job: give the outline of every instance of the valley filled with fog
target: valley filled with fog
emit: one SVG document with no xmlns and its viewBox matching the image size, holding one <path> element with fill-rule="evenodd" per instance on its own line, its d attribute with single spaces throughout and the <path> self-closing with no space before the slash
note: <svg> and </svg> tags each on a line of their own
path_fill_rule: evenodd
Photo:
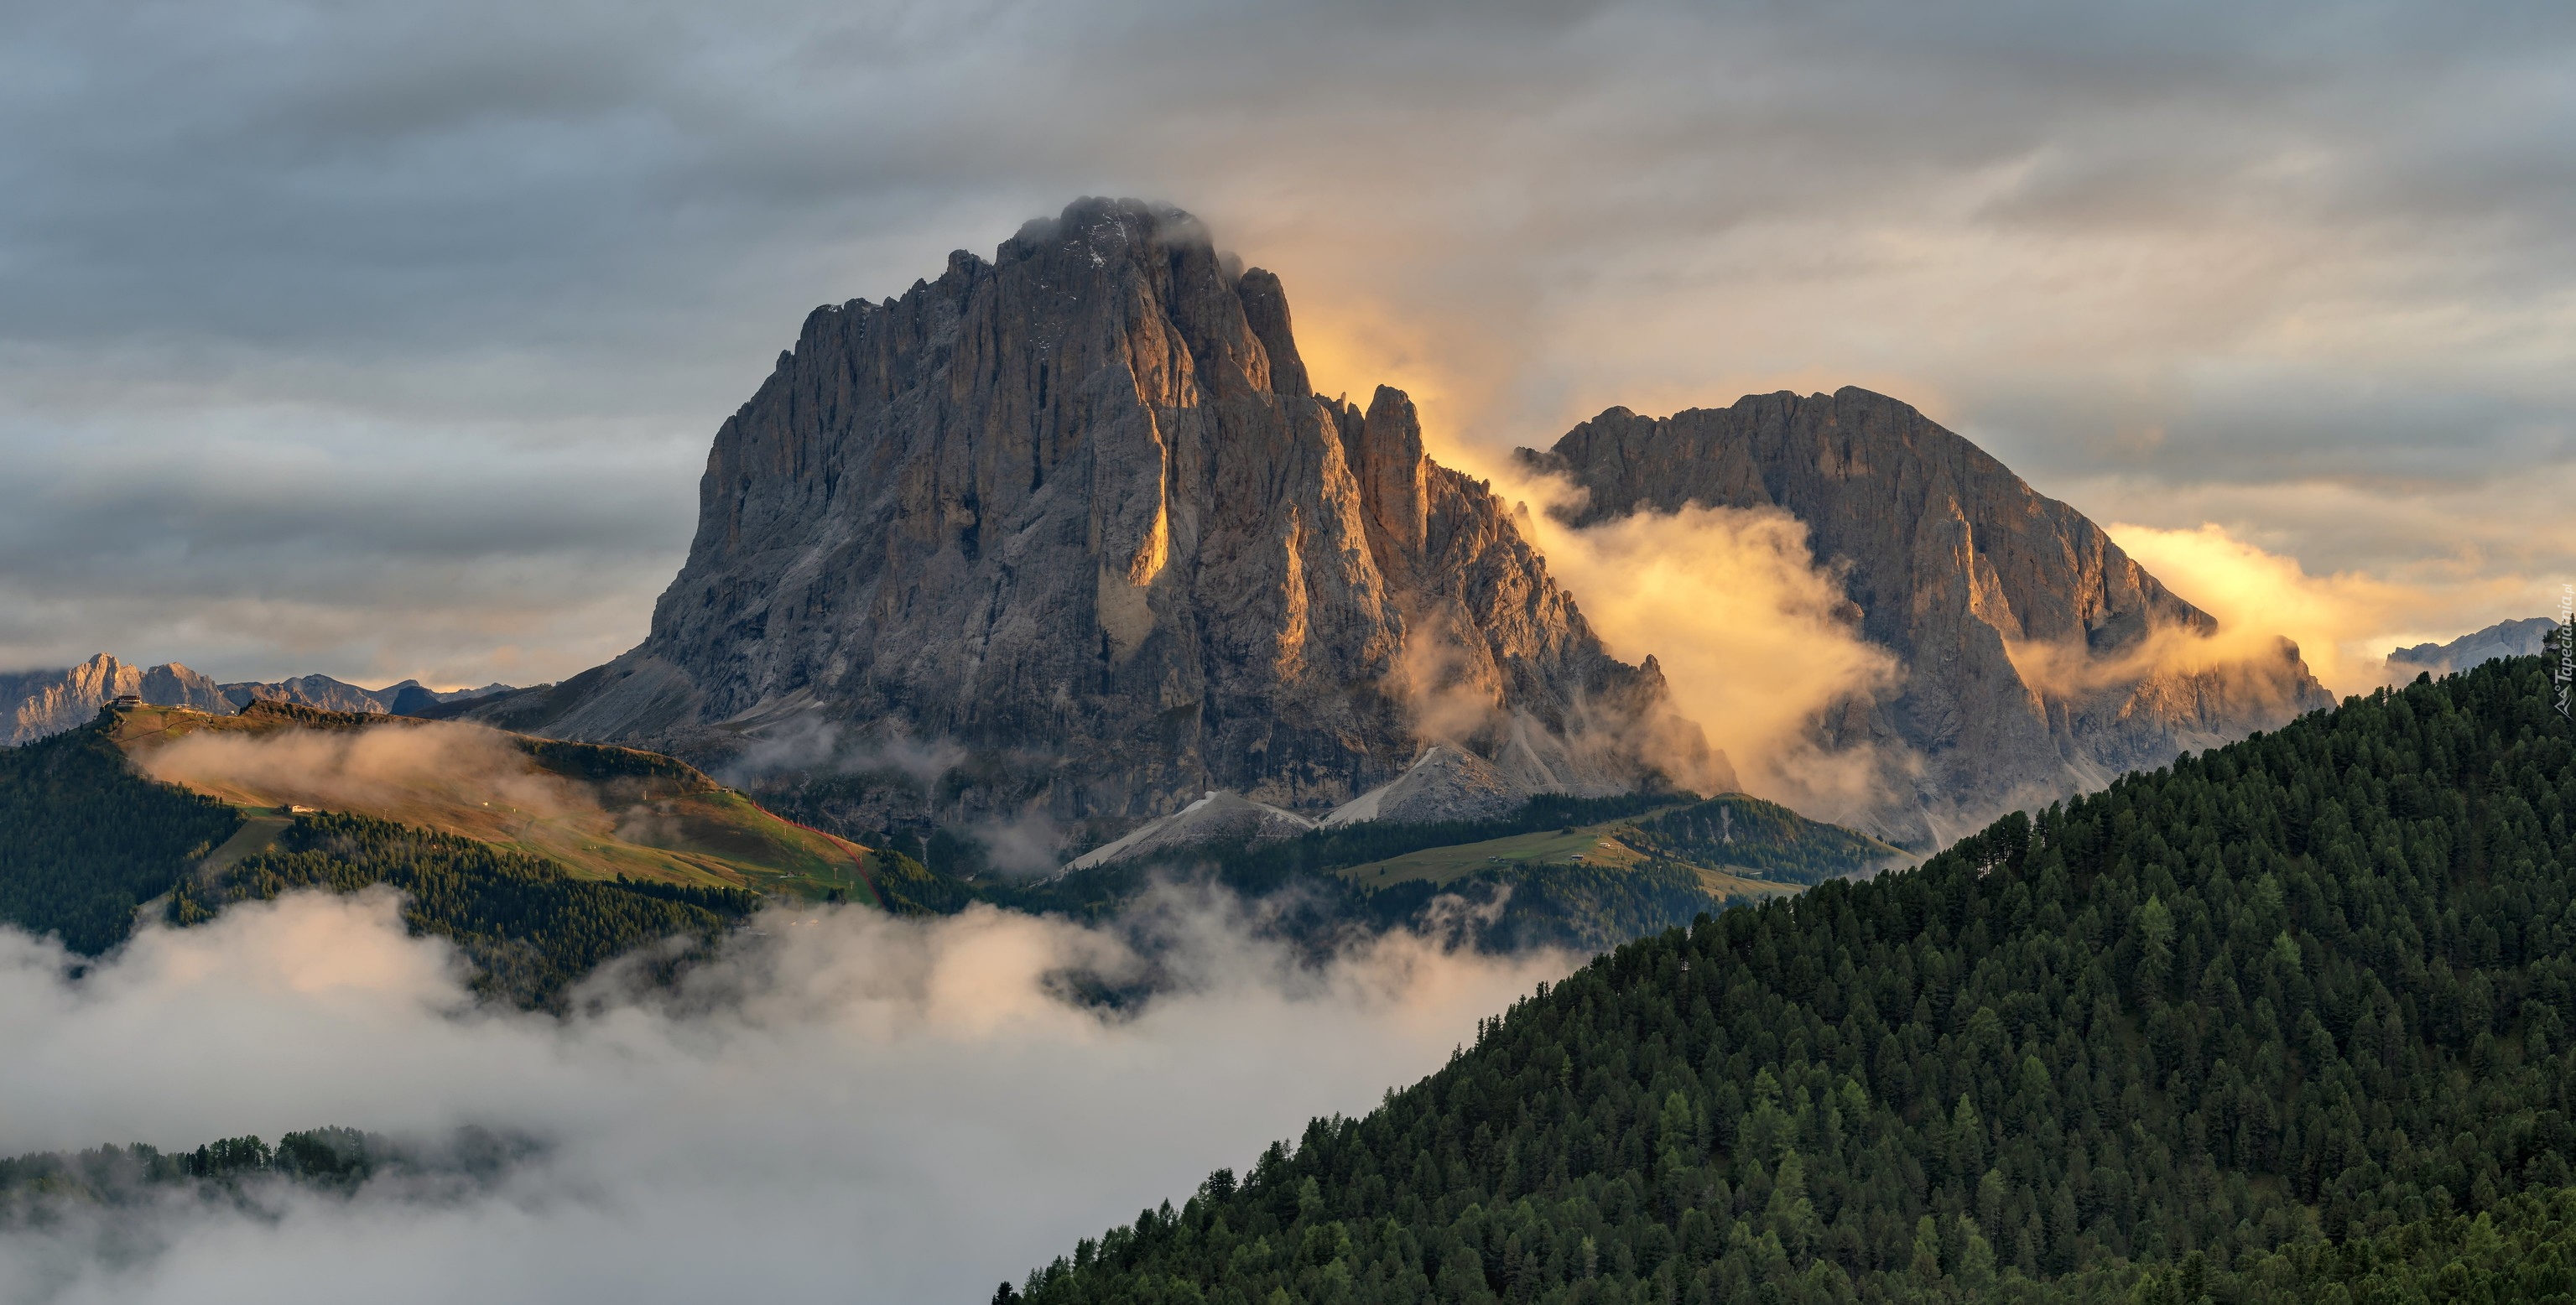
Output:
<svg viewBox="0 0 2576 1305">
<path fill-rule="evenodd" d="M 135 1139 L 167 1147 L 337 1123 L 430 1140 L 466 1125 L 527 1138 L 537 1148 L 486 1188 L 375 1183 L 348 1197 L 254 1185 L 238 1203 L 178 1197 L 139 1211 L 73 1210 L 51 1226 L 0 1231 L 0 1300 L 376 1301 L 725 1299 L 748 1288 L 767 1301 L 968 1301 L 1226 1167 L 1243 1171 L 1269 1141 L 1294 1138 L 1313 1114 L 1366 1112 L 1385 1089 L 1437 1068 L 1483 1017 L 1570 966 L 1562 955 L 1479 958 L 1408 933 L 1378 937 L 1310 965 L 1256 940 L 1233 902 L 1168 894 L 1106 930 L 981 909 L 941 920 L 900 920 L 861 908 L 768 913 L 676 992 L 620 996 L 615 974 L 595 981 L 582 1013 L 563 1019 L 472 1005 L 447 947 L 404 934 L 390 896 L 293 896 L 190 930 L 147 929 L 74 982 L 61 951 L 13 931 L 0 935 L 0 1026 L 12 1030 L 0 1082 L 0 1155 Z M 1130 939 L 1150 939 L 1172 989 L 1134 1009 L 1108 1010 L 1068 1002 L 1060 978 L 1072 970 L 1113 977 L 1137 961 Z"/>
</svg>

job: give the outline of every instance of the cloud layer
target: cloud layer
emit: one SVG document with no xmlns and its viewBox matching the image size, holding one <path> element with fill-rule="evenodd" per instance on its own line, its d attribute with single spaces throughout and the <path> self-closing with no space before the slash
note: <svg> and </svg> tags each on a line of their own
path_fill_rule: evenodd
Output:
<svg viewBox="0 0 2576 1305">
<path fill-rule="evenodd" d="M 1390 935 L 1308 968 L 1253 940 L 1224 901 L 1165 899 L 1128 924 L 1166 942 L 1181 987 L 1128 1018 L 1106 1018 L 1061 1002 L 1050 977 L 1070 966 L 1115 973 L 1134 959 L 1121 935 L 982 909 L 938 922 L 908 922 L 857 909 L 765 917 L 678 1002 L 616 1000 L 569 1022 L 470 1008 L 446 948 L 403 936 L 391 898 L 301 896 L 234 909 L 209 927 L 148 930 L 76 983 L 52 947 L 0 932 L 1 1154 L 132 1139 L 168 1146 L 331 1123 L 424 1134 L 472 1123 L 535 1134 L 552 1148 L 486 1198 L 418 1203 L 397 1190 L 288 1202 L 275 1222 L 182 1206 L 145 1229 L 156 1252 L 111 1269 L 88 1227 L 0 1234 L 0 1301 L 343 1301 L 356 1281 L 382 1301 L 675 1301 L 737 1298 L 855 1302 L 971 1301 L 1142 1207 L 1188 1192 L 1213 1167 L 1236 1168 L 1319 1112 L 1356 1113 L 1440 1063 L 1475 1023 L 1567 962 L 1456 956 L 1411 935 Z"/>
<path fill-rule="evenodd" d="M 2208 650 L 2221 655 L 2248 655 L 2275 634 L 2297 643 L 2310 669 L 2328 689 L 2340 695 L 2366 692 L 2388 681 L 2384 660 L 2391 649 L 2417 642 L 2408 636 L 2415 630 L 2468 630 L 2482 627 L 2481 615 L 2500 608 L 2545 613 L 2541 597 L 2516 577 L 2463 577 L 2444 584 L 2383 578 L 2356 571 L 2311 576 L 2294 558 L 2270 553 L 2211 522 L 2193 530 L 2166 530 L 2128 525 L 2110 526 L 2115 539 L 2137 560 L 2219 620 L 2222 632 Z"/>
<path fill-rule="evenodd" d="M 1542 441 L 1612 402 L 1659 412 L 1769 389 L 1864 384 L 1913 401 L 2095 516 L 2177 531 L 2212 523 L 2322 575 L 2449 567 L 2544 594 L 2576 558 L 2576 531 L 2551 507 L 2575 488 L 2576 194 L 2564 141 L 2576 132 L 2576 11 L 2514 0 L 2432 8 L 2176 3 L 2076 14 L 1993 0 L 1947 5 L 1426 4 L 904 3 L 367 7 L 233 0 L 210 5 L 21 7 L 1 68 L 0 278 L 0 540 L 0 662 L 181 656 L 229 678 L 321 670 L 364 681 L 548 679 L 632 642 L 683 548 L 705 443 L 814 303 L 891 293 L 1082 192 L 1165 196 L 1206 213 L 1223 242 L 1285 276 L 1319 384 L 1411 387 L 1439 436 L 1488 449 Z M 2543 607 L 2500 600 L 2469 624 Z"/>
</svg>

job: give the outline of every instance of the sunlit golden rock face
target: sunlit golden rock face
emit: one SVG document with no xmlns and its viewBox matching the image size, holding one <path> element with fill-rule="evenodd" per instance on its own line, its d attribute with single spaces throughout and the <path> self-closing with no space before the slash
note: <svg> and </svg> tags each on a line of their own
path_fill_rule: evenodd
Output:
<svg viewBox="0 0 2576 1305">
<path fill-rule="evenodd" d="M 1864 638 L 1897 654 L 1904 674 L 1892 691 L 1827 713 L 1818 726 L 1842 746 L 1875 749 L 1885 766 L 1875 830 L 1917 840 L 1957 833 L 2014 806 L 2032 805 L 2265 728 L 2331 702 L 2291 645 L 2275 640 L 2212 644 L 2215 621 L 2166 587 L 2072 506 L 2040 495 L 1997 460 L 1904 403 L 1854 387 L 1828 395 L 1768 394 L 1656 420 L 1616 407 L 1575 428 L 1546 452 L 1520 451 L 1525 468 L 1565 476 L 1585 493 L 1568 520 L 1583 525 L 1686 506 L 1784 509 L 1806 525 L 1817 562 L 1838 569 Z"/>
<path fill-rule="evenodd" d="M 1611 658 L 1484 485 L 1428 461 L 1410 400 L 1381 389 L 1366 410 L 1309 393 L 1279 279 L 1220 256 L 1194 218 L 1164 205 L 1087 199 L 1005 241 L 991 262 L 964 253 L 901 297 L 818 308 L 757 394 L 718 431 L 702 485 L 699 527 L 686 565 L 657 605 L 650 638 L 627 655 L 553 690 L 499 704 L 491 719 L 569 737 L 650 743 L 720 765 L 726 756 L 827 723 L 844 731 L 806 765 L 842 766 L 856 737 L 953 740 L 975 758 L 925 799 L 951 817 L 1035 801 L 1063 819 L 1132 823 L 1220 790 L 1318 813 L 1400 773 L 1434 740 L 1499 752 L 1517 738 L 1531 786 L 1616 791 L 1648 778 L 1636 731 L 1685 748 L 1694 736 L 1663 713 L 1660 678 Z"/>
</svg>

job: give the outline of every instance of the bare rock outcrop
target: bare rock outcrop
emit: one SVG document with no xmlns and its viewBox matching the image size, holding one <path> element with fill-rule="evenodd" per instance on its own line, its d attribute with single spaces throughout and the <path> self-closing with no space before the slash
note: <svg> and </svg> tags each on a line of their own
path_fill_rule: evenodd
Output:
<svg viewBox="0 0 2576 1305">
<path fill-rule="evenodd" d="M 1278 278 L 1220 255 L 1196 219 L 1162 204 L 1085 199 L 1003 243 L 990 262 L 963 251 L 901 297 L 818 308 L 760 390 L 716 435 L 690 554 L 637 649 L 563 684 L 496 698 L 473 714 L 514 729 L 659 747 L 717 767 L 762 739 L 831 738 L 805 773 L 849 772 L 899 740 L 944 740 L 968 756 L 939 781 L 857 795 L 835 818 L 862 825 L 893 817 L 963 818 L 1030 807 L 1111 833 L 1215 791 L 1317 814 L 1398 775 L 1434 740 L 1501 756 L 1517 735 L 1567 785 L 1651 783 L 1665 753 L 1723 767 L 1666 709 L 1659 673 L 1612 659 L 1485 486 L 1427 460 L 1409 400 L 1380 389 L 1366 409 L 1311 394 Z"/>
<path fill-rule="evenodd" d="M 2041 496 L 1996 459 L 1901 402 L 1854 387 L 1829 395 L 1776 393 L 1653 419 L 1616 407 L 1573 429 L 1546 452 L 1519 451 L 1525 466 L 1565 476 L 1585 493 L 1566 519 L 1577 525 L 1688 506 L 1781 508 L 1806 524 L 1817 561 L 1838 569 L 1865 638 L 1896 653 L 1906 675 L 1896 696 L 1830 713 L 1816 725 L 1827 746 L 1874 745 L 1884 759 L 1884 798 L 1874 812 L 1850 813 L 1878 832 L 1918 843 L 1947 839 L 2000 812 L 2101 785 L 2125 770 L 2164 764 L 2180 752 L 2220 744 L 2332 702 L 2287 641 L 2259 655 L 2217 663 L 2176 655 L 2216 629 L 2212 618 L 2166 588 L 2072 506 Z"/>
<path fill-rule="evenodd" d="M 1352 799 L 1328 814 L 1320 824 L 1329 828 L 1370 822 L 1421 823 L 1488 820 L 1508 815 L 1528 798 L 1531 791 L 1480 756 L 1448 745 L 1433 745 L 1398 777 Z"/>
<path fill-rule="evenodd" d="M 1316 827 L 1316 822 L 1288 811 L 1251 800 L 1231 792 L 1213 791 L 1170 814 L 1147 822 L 1126 835 L 1070 861 L 1063 869 L 1076 871 L 1134 860 L 1172 849 L 1226 843 L 1255 844 L 1293 838 Z"/>
</svg>

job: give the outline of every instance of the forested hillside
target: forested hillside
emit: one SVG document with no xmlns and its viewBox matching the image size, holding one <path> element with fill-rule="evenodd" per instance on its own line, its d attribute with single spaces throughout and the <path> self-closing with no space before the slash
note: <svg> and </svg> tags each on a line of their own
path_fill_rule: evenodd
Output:
<svg viewBox="0 0 2576 1305">
<path fill-rule="evenodd" d="M 120 751 L 96 729 L 79 729 L 15 748 L 0 748 L 0 920 L 38 934 L 56 934 L 75 954 L 95 955 L 125 939 L 139 904 L 171 891 L 195 861 L 230 836 L 242 822 L 233 807 L 135 774 Z"/>
<path fill-rule="evenodd" d="M 2522 1299 L 2562 1291 L 2569 1196 L 2515 1197 L 2569 1185 L 2576 1058 L 2576 846 L 2576 757 L 2543 660 L 2526 658 L 2368 698 L 1984 831 L 1913 870 L 1822 887 L 1619 948 L 1491 1021 L 1449 1066 L 1360 1119 L 1325 1119 L 1259 1158 L 1242 1185 L 1221 1170 L 1176 1212 L 1168 1204 L 1028 1277 L 1036 1305 L 1088 1302 L 2095 1300 Z M 2531 1278 L 2497 1239 L 2533 1247 Z M 2508 1295 L 2464 1295 L 2479 1273 Z"/>
<path fill-rule="evenodd" d="M 1871 870 L 1898 856 L 1898 849 L 1841 827 L 1810 820 L 1785 807 L 1743 794 L 1725 794 L 1694 805 L 1652 814 L 1633 823 L 1628 839 L 1642 851 L 1666 858 L 1747 870 L 1769 879 L 1808 885 Z"/>
<path fill-rule="evenodd" d="M 746 890 L 649 882 L 580 880 L 543 858 L 356 815 L 321 813 L 298 817 L 271 848 L 247 856 L 206 884 L 182 882 L 167 908 L 172 923 L 185 925 L 209 918 L 227 902 L 270 899 L 301 888 L 323 888 L 343 894 L 381 883 L 403 892 L 402 918 L 413 933 L 448 937 L 477 965 L 473 985 L 479 994 L 537 1007 L 555 1007 L 570 984 L 606 960 L 671 937 L 709 945 L 728 923 L 757 909 L 762 898 Z"/>
</svg>

